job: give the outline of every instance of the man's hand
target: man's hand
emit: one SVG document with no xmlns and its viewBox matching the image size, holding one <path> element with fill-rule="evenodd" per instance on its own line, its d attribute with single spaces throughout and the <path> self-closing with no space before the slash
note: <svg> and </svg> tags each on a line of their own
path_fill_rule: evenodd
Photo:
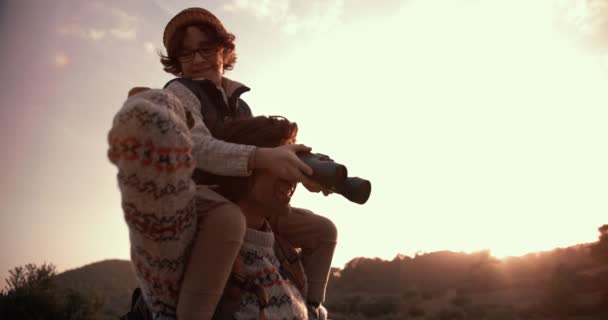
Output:
<svg viewBox="0 0 608 320">
<path fill-rule="evenodd" d="M 328 189 L 324 188 L 318 183 L 308 178 L 305 178 L 302 182 L 302 183 L 307 190 L 311 192 L 317 193 L 321 192 L 326 196 L 332 193 L 332 191 Z"/>
</svg>

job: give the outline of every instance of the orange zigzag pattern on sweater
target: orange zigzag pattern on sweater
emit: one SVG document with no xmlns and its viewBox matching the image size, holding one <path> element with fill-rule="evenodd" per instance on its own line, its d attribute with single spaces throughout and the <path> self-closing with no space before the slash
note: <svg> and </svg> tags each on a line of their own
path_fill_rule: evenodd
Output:
<svg viewBox="0 0 608 320">
<path fill-rule="evenodd" d="M 260 282 L 263 287 L 268 288 L 273 286 L 277 286 L 286 285 L 290 283 L 289 279 L 282 279 L 275 267 L 270 268 L 264 268 L 255 272 L 255 276 Z"/>
<path fill-rule="evenodd" d="M 188 169 L 193 167 L 191 152 L 193 150 L 189 147 L 157 147 L 150 141 L 143 143 L 135 137 L 131 136 L 124 138 L 115 137 L 111 139 L 110 146 L 108 153 L 108 157 L 113 161 L 123 160 L 134 161 L 139 161 L 144 166 L 154 166 L 158 172 L 173 172 L 181 168 Z"/>
</svg>

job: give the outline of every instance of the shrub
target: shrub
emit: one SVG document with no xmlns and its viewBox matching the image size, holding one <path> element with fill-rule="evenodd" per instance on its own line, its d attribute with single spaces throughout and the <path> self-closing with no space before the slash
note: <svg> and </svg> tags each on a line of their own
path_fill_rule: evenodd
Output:
<svg viewBox="0 0 608 320">
<path fill-rule="evenodd" d="M 97 313 L 103 304 L 97 299 L 92 297 L 87 297 L 73 290 L 60 289 L 55 285 L 53 278 L 56 273 L 54 265 L 46 263 L 39 267 L 34 264 L 29 264 L 9 270 L 9 277 L 6 281 L 8 287 L 0 293 L 0 319 L 16 319 L 27 320 L 34 319 L 57 320 L 69 319 L 88 320 L 98 319 Z"/>
</svg>

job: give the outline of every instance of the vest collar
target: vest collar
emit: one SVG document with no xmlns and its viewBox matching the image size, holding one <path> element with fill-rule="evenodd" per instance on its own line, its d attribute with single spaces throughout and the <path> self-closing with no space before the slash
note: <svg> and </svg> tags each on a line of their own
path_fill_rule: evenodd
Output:
<svg viewBox="0 0 608 320">
<path fill-rule="evenodd" d="M 225 77 L 222 77 L 221 81 L 221 85 L 223 90 L 225 94 L 228 99 L 236 95 L 238 98 L 242 94 L 251 90 L 250 88 L 239 82 Z M 197 78 L 192 80 L 201 81 L 207 81 L 211 82 L 210 80 L 203 78 Z"/>
</svg>

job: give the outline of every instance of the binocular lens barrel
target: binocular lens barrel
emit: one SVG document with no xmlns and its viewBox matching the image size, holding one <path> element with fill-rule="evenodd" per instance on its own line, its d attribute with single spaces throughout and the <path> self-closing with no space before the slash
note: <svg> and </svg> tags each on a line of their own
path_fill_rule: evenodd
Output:
<svg viewBox="0 0 608 320">
<path fill-rule="evenodd" d="M 310 153 L 298 154 L 299 158 L 314 170 L 311 179 L 325 187 L 330 188 L 337 182 L 344 181 L 347 177 L 347 168 L 343 165 L 331 161 L 323 160 L 315 154 Z"/>
<path fill-rule="evenodd" d="M 371 193 L 371 185 L 370 181 L 356 177 L 350 177 L 335 191 L 342 195 L 352 202 L 359 204 L 363 204 L 366 203 Z"/>
<path fill-rule="evenodd" d="M 347 168 L 343 165 L 335 162 L 325 155 L 313 153 L 301 153 L 297 155 L 302 161 L 312 168 L 314 172 L 310 178 L 324 187 L 330 189 L 335 192 L 342 195 L 351 201 L 360 204 L 364 204 L 369 198 L 371 191 L 371 185 L 370 181 L 356 177 L 348 177 Z"/>
</svg>

